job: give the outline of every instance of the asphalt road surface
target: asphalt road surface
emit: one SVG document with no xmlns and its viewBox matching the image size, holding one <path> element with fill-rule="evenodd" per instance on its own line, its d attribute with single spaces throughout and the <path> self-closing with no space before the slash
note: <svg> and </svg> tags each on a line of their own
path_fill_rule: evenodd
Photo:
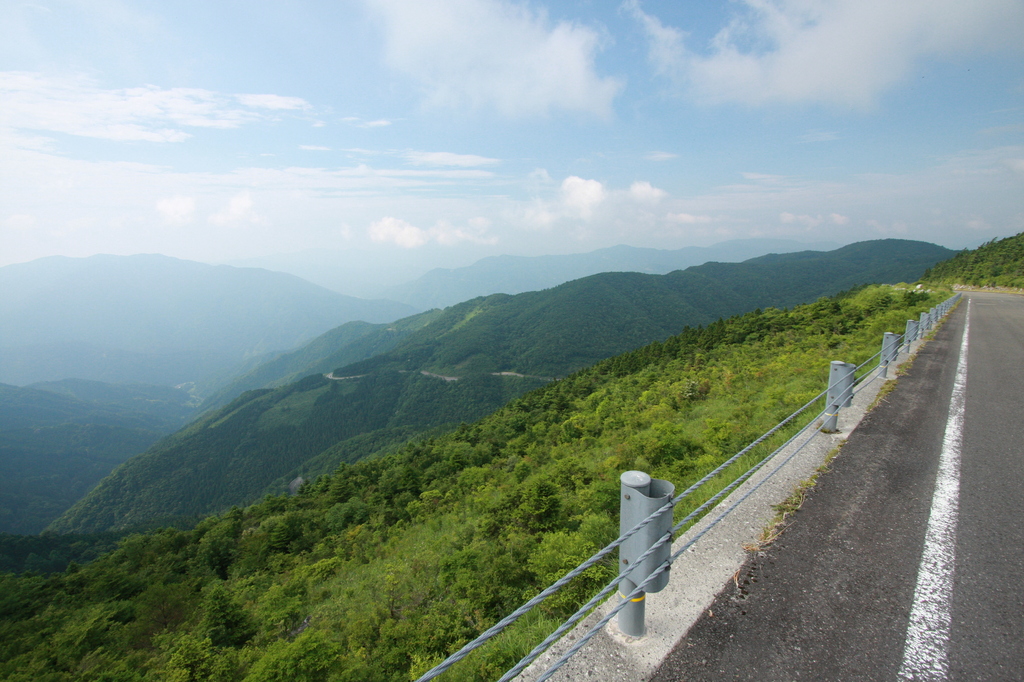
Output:
<svg viewBox="0 0 1024 682">
<path fill-rule="evenodd" d="M 971 293 L 920 352 L 906 376 L 858 428 L 811 492 L 789 527 L 773 545 L 750 558 L 653 677 L 653 682 L 688 680 L 1024 680 L 1024 296 Z M 968 310 L 970 300 L 968 345 L 962 345 Z"/>
</svg>

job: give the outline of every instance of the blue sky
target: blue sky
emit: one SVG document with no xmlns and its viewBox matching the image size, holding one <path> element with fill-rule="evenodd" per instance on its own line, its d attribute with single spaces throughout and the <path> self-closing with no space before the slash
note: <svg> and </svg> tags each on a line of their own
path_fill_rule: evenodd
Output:
<svg viewBox="0 0 1024 682">
<path fill-rule="evenodd" d="M 313 250 L 429 266 L 467 264 L 485 255 L 583 252 L 619 243 L 668 249 L 754 236 L 845 243 L 887 237 L 922 239 L 957 248 L 1024 231 L 1024 2 L 1011 0 L 783 0 L 687 1 L 337 0 L 330 2 L 159 2 L 0 0 L 0 265 L 51 255 L 161 253 L 210 263 Z"/>
</svg>

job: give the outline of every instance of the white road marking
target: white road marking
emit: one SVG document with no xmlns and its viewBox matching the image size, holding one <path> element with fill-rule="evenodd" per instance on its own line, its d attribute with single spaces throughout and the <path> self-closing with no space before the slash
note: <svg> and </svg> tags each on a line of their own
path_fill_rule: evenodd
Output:
<svg viewBox="0 0 1024 682">
<path fill-rule="evenodd" d="M 958 518 L 960 463 L 966 392 L 970 305 L 969 299 L 964 329 L 939 466 L 913 603 L 906 636 L 903 661 L 898 675 L 901 680 L 946 680 L 948 671 L 948 649 L 950 634 L 952 589 L 955 565 L 955 543 Z"/>
</svg>

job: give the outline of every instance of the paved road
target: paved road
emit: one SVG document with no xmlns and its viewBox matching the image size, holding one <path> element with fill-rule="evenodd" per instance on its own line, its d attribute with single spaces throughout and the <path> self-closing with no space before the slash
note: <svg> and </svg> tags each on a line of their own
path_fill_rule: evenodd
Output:
<svg viewBox="0 0 1024 682">
<path fill-rule="evenodd" d="M 781 538 L 763 553 L 750 559 L 653 677 L 654 682 L 685 680 L 887 680 L 904 679 L 1000 680 L 1024 679 L 1024 370 L 1024 296 L 972 293 L 959 473 L 958 515 L 953 517 L 948 556 L 952 568 L 948 638 L 932 624 L 922 630 L 937 649 L 924 648 L 925 665 L 907 666 L 907 632 L 915 602 L 926 612 L 942 609 L 941 589 L 924 589 L 915 597 L 937 481 L 948 479 L 948 463 L 938 476 L 968 307 L 963 303 L 921 352 L 894 392 L 862 422 Z"/>
</svg>

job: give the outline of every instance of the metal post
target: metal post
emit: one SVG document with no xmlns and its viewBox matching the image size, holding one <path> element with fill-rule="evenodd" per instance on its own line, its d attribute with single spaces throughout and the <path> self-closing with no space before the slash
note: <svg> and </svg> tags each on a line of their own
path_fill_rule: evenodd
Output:
<svg viewBox="0 0 1024 682">
<path fill-rule="evenodd" d="M 923 312 L 920 314 L 919 325 L 919 338 L 923 338 L 928 330 L 930 329 L 929 320 L 929 316 L 927 312 Z"/>
<path fill-rule="evenodd" d="M 887 371 L 888 365 L 896 359 L 899 347 L 899 336 L 891 332 L 884 332 L 880 360 L 880 365 L 881 369 L 880 373 L 883 378 L 887 378 Z"/>
<path fill-rule="evenodd" d="M 837 431 L 839 408 L 848 407 L 852 404 L 852 391 L 854 379 L 854 371 L 857 365 L 840 361 L 831 361 L 830 366 L 829 385 L 826 398 L 827 406 L 821 430 L 827 432 L 833 432 Z"/>
<path fill-rule="evenodd" d="M 621 492 L 620 535 L 625 533 L 673 499 L 675 486 L 661 479 L 653 479 L 646 473 L 639 471 L 627 471 L 620 476 Z M 620 574 L 634 565 L 639 557 L 671 531 L 673 518 L 671 506 L 646 526 L 625 541 L 620 547 Z M 642 637 L 645 633 L 645 594 L 661 591 L 667 585 L 670 571 L 666 570 L 645 587 L 646 592 L 633 597 L 628 605 L 619 612 L 618 625 L 621 633 L 634 637 Z M 619 597 L 625 599 L 642 582 L 667 560 L 671 551 L 671 541 L 666 541 L 631 571 L 629 576 L 621 579 L 619 585 Z"/>
<path fill-rule="evenodd" d="M 904 337 L 904 344 L 906 353 L 910 351 L 911 345 L 917 338 L 918 326 L 918 321 L 908 319 L 906 322 L 906 327 Z"/>
</svg>

